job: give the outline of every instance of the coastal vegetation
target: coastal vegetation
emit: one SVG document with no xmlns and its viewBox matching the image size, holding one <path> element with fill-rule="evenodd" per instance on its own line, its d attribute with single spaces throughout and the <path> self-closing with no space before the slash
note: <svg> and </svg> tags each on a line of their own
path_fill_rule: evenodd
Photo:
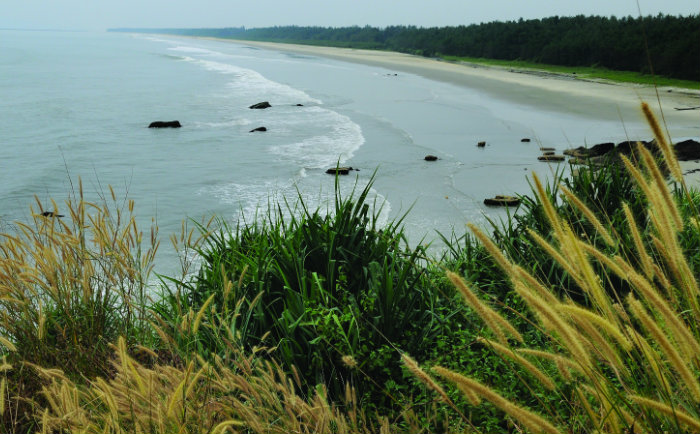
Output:
<svg viewBox="0 0 700 434">
<path fill-rule="evenodd" d="M 240 433 L 461 432 L 700 432 L 700 293 L 697 278 L 700 267 L 700 194 L 686 186 L 671 147 L 648 106 L 643 107 L 657 142 L 601 167 L 583 167 L 570 177 L 561 176 L 545 186 L 533 175 L 533 193 L 523 197 L 520 211 L 486 229 L 472 227 L 469 234 L 443 236 L 447 248 L 441 257 L 431 257 L 424 246 L 408 246 L 400 218 L 382 227 L 377 226 L 378 206 L 367 199 L 371 183 L 344 197 L 338 192 L 328 209 L 309 209 L 301 197 L 275 204 L 253 221 L 241 221 L 232 226 L 216 219 L 203 223 L 184 222 L 181 233 L 170 237 L 182 260 L 182 273 L 176 276 L 154 276 L 151 269 L 160 243 L 156 226 L 144 234 L 133 219 L 135 203 L 116 199 L 114 192 L 97 205 L 84 200 L 80 183 L 60 219 L 57 204 L 36 203 L 32 219 L 0 238 L 0 413 L 3 432 L 167 432 Z"/>
<path fill-rule="evenodd" d="M 608 17 L 579 15 L 574 17 L 553 17 L 538 19 L 484 23 L 451 27 L 439 27 L 391 26 L 384 28 L 354 26 L 337 28 L 327 27 L 280 26 L 267 28 L 171 29 L 113 29 L 117 31 L 144 32 L 329 46 L 396 51 L 430 57 L 465 58 L 531 62 L 542 68 L 544 64 L 577 68 L 593 67 L 614 71 L 625 71 L 646 76 L 656 75 L 695 82 L 695 89 L 700 81 L 700 19 L 699 15 L 684 16 Z"/>
</svg>

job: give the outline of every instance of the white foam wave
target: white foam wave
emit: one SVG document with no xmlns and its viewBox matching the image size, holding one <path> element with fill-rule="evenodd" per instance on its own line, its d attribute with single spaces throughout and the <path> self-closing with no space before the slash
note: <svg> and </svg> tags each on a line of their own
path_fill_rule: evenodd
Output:
<svg viewBox="0 0 700 434">
<path fill-rule="evenodd" d="M 320 100 L 314 98 L 302 91 L 293 87 L 267 79 L 261 74 L 256 71 L 249 69 L 240 67 L 229 63 L 200 59 L 188 56 L 182 56 L 183 60 L 197 64 L 208 70 L 220 73 L 234 76 L 234 79 L 228 83 L 228 87 L 239 97 L 247 98 L 255 102 L 261 99 L 267 100 L 273 105 L 278 104 L 282 105 L 299 103 L 312 104 L 323 104 Z"/>
<path fill-rule="evenodd" d="M 302 167 L 311 168 L 323 168 L 347 161 L 365 142 L 361 127 L 349 118 L 334 111 L 318 107 L 310 107 L 308 111 L 313 115 L 308 118 L 310 132 L 324 127 L 328 129 L 322 133 L 309 137 L 301 141 L 289 144 L 273 146 L 271 152 Z"/>
</svg>

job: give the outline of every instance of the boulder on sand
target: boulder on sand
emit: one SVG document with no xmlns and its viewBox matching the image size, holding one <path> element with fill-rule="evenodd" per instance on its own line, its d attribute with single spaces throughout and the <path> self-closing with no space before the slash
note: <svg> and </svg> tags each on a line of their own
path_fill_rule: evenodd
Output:
<svg viewBox="0 0 700 434">
<path fill-rule="evenodd" d="M 180 128 L 181 126 L 180 122 L 176 120 L 172 121 L 155 121 L 149 124 L 148 128 Z"/>
<path fill-rule="evenodd" d="M 252 133 L 253 132 L 263 132 L 267 131 L 267 128 L 263 126 L 255 128 L 249 131 Z"/>
<path fill-rule="evenodd" d="M 265 101 L 263 102 L 257 103 L 250 106 L 248 107 L 251 109 L 265 109 L 271 107 L 271 105 L 269 102 Z"/>
</svg>

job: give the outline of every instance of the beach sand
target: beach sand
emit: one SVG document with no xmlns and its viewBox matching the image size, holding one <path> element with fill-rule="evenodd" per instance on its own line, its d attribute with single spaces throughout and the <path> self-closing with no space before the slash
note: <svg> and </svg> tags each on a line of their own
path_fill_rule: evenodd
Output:
<svg viewBox="0 0 700 434">
<path fill-rule="evenodd" d="M 570 75 L 511 70 L 498 67 L 488 67 L 472 64 L 451 62 L 394 52 L 249 41 L 233 41 L 239 44 L 273 50 L 322 57 L 380 67 L 397 73 L 404 72 L 419 75 L 429 79 L 480 89 L 499 98 L 522 104 L 529 104 L 545 110 L 559 110 L 588 117 L 610 120 L 637 116 L 641 117 L 640 102 L 647 101 L 660 118 L 664 119 L 671 137 L 698 137 L 700 133 L 700 110 L 686 110 L 680 111 L 675 108 L 700 107 L 700 91 L 667 87 L 656 89 L 649 85 L 624 84 L 583 79 Z"/>
<path fill-rule="evenodd" d="M 641 101 L 649 103 L 673 141 L 688 138 L 698 139 L 700 135 L 700 110 L 677 110 L 677 108 L 700 107 L 700 91 L 680 88 L 661 87 L 657 89 L 648 85 L 591 80 L 572 75 L 520 70 L 445 61 L 395 52 L 264 42 L 221 39 L 246 46 L 304 55 L 322 57 L 384 68 L 393 73 L 410 73 L 434 80 L 477 89 L 504 100 L 519 104 L 526 104 L 538 109 L 567 112 L 589 118 L 605 120 L 643 118 L 640 108 Z M 700 161 L 681 162 L 686 182 L 690 188 L 700 189 Z M 649 130 L 649 139 L 654 137 Z"/>
</svg>

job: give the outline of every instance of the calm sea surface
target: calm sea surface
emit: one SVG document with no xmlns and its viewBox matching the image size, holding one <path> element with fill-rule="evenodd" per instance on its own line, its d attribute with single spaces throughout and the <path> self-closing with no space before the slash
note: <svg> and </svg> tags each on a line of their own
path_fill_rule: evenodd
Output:
<svg viewBox="0 0 700 434">
<path fill-rule="evenodd" d="M 146 232 L 153 218 L 157 222 L 163 242 L 155 270 L 168 274 L 177 267 L 178 259 L 167 243 L 168 236 L 178 231 L 184 218 L 199 220 L 215 215 L 231 223 L 243 217 L 250 219 L 284 197 L 294 199 L 298 191 L 310 207 L 325 206 L 333 190 L 334 178 L 323 172 L 338 163 L 361 169 L 341 179 L 341 189 L 347 194 L 357 182 L 363 187 L 376 169 L 373 198 L 384 205 L 380 218 L 385 222 L 411 209 L 405 223 L 411 242 L 436 239 L 436 231 L 463 233 L 465 222 L 484 223 L 486 214 L 499 219 L 505 211 L 486 208 L 481 203 L 486 196 L 529 192 L 526 176 L 533 170 L 547 176 L 555 167 L 536 162 L 540 146 L 569 147 L 625 138 L 619 120 L 604 121 L 539 110 L 495 98 L 476 89 L 463 88 L 385 69 L 259 49 L 222 41 L 106 33 L 0 31 L 0 224 L 5 231 L 15 221 L 28 221 L 35 194 L 43 203 L 55 199 L 60 211 L 80 176 L 88 197 L 97 201 L 113 187 L 119 199 L 134 199 L 140 228 Z M 178 129 L 147 129 L 150 121 L 178 119 L 184 127 Z M 251 111 L 247 106 L 268 100 L 273 108 Z M 422 159 L 428 153 L 441 157 L 432 164 Z M 263 133 L 248 132 L 262 125 L 268 129 Z M 480 139 L 489 143 L 483 150 L 475 146 Z M 522 137 L 532 137 L 532 143 L 520 143 Z M 629 131 L 640 125 L 625 125 Z"/>
</svg>

